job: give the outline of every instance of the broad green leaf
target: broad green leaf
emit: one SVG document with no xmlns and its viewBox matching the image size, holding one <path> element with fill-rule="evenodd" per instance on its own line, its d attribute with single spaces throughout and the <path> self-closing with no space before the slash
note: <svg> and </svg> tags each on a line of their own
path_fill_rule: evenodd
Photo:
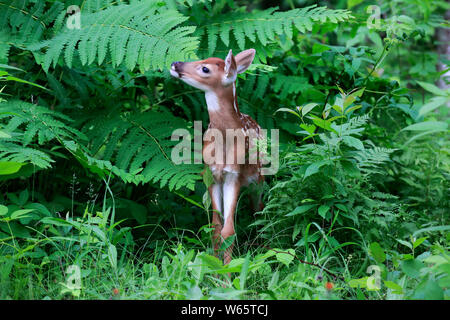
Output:
<svg viewBox="0 0 450 320">
<path fill-rule="evenodd" d="M 12 137 L 9 133 L 4 131 L 0 130 L 0 138 L 6 138 L 8 139 Z"/>
<path fill-rule="evenodd" d="M 236 234 L 234 234 L 224 239 L 224 240 L 221 245 L 220 248 L 221 251 L 225 250 L 230 247 L 233 243 L 236 237 Z"/>
<path fill-rule="evenodd" d="M 348 281 L 348 285 L 353 288 L 357 288 L 357 287 L 361 288 L 365 288 L 367 287 L 367 283 L 368 277 L 362 277 L 364 278 L 354 279 L 350 279 L 352 280 Z"/>
<path fill-rule="evenodd" d="M 209 167 L 208 166 L 204 172 L 203 177 L 203 181 L 207 188 L 208 188 L 213 184 L 214 180 L 212 173 Z"/>
<path fill-rule="evenodd" d="M 364 146 L 361 140 L 358 139 L 351 136 L 345 136 L 341 139 L 343 139 L 344 143 L 346 143 L 348 146 L 353 147 L 359 150 L 364 150 Z"/>
<path fill-rule="evenodd" d="M 447 129 L 448 125 L 446 122 L 436 121 L 425 121 L 427 122 L 422 122 L 413 124 L 406 127 L 402 129 L 402 131 L 406 130 L 411 131 L 418 131 L 439 130 L 443 130 Z"/>
<path fill-rule="evenodd" d="M 306 178 L 318 172 L 319 172 L 319 170 L 322 166 L 327 165 L 331 162 L 327 160 L 323 160 L 323 161 L 313 163 L 307 167 L 303 178 L 305 179 Z"/>
<path fill-rule="evenodd" d="M 11 214 L 10 218 L 13 220 L 15 219 L 19 219 L 24 218 L 29 216 L 25 215 L 31 212 L 35 211 L 35 209 L 21 209 L 16 211 L 15 211 Z"/>
<path fill-rule="evenodd" d="M 417 278 L 420 274 L 420 269 L 424 267 L 425 265 L 421 262 L 416 259 L 408 259 L 410 260 L 402 261 L 401 266 L 402 269 L 404 273 L 408 276 L 413 278 Z"/>
<path fill-rule="evenodd" d="M 6 215 L 8 211 L 8 207 L 4 206 L 5 205 L 0 205 L 0 216 L 2 216 Z"/>
<path fill-rule="evenodd" d="M 317 206 L 317 204 L 305 204 L 307 205 L 302 205 L 297 207 L 292 211 L 285 216 L 292 216 L 304 213 Z"/>
<path fill-rule="evenodd" d="M 363 106 L 361 105 L 356 105 L 354 106 L 353 106 L 345 110 L 345 114 L 350 113 L 350 112 L 361 108 Z"/>
<path fill-rule="evenodd" d="M 352 104 L 356 99 L 356 97 L 361 97 L 364 92 L 365 88 L 364 88 L 357 90 L 346 97 L 344 101 L 343 108 L 344 110 Z"/>
<path fill-rule="evenodd" d="M 304 106 L 303 107 L 301 111 L 302 112 L 302 116 L 305 116 L 307 114 L 319 104 L 316 103 L 310 103 Z"/>
<path fill-rule="evenodd" d="M 321 217 L 325 219 L 326 217 L 327 212 L 329 211 L 330 207 L 326 205 L 322 205 L 318 208 L 318 212 Z"/>
<path fill-rule="evenodd" d="M 397 294 L 402 294 L 403 292 L 403 288 L 401 286 L 394 282 L 390 281 L 384 281 L 385 286 L 393 291 L 392 292 L 392 293 Z"/>
<path fill-rule="evenodd" d="M 416 82 L 424 89 L 429 92 L 439 96 L 448 96 L 449 94 L 449 90 L 443 90 L 433 84 L 419 81 Z"/>
<path fill-rule="evenodd" d="M 420 284 L 419 285 L 416 289 L 413 297 L 414 299 L 427 300 L 441 300 L 444 298 L 443 289 L 438 285 L 437 281 L 436 281 L 432 279 L 428 279 Z"/>
<path fill-rule="evenodd" d="M 428 237 L 423 237 L 421 238 L 420 238 L 414 241 L 413 243 L 413 247 L 414 249 L 416 248 L 425 241 Z"/>
<path fill-rule="evenodd" d="M 444 257 L 437 255 L 433 255 L 428 257 L 424 260 L 424 262 L 432 264 L 434 264 L 438 265 L 446 263 L 450 263 L 450 261 L 447 261 Z"/>
<path fill-rule="evenodd" d="M 308 125 L 309 124 L 301 124 L 300 127 L 302 128 L 310 134 L 313 134 L 315 132 L 316 126 L 312 124 Z"/>
<path fill-rule="evenodd" d="M 362 2 L 364 1 L 362 0 L 347 0 L 347 5 L 348 9 L 350 9 L 355 6 L 361 3 Z"/>
<path fill-rule="evenodd" d="M 331 131 L 337 133 L 336 130 L 335 130 L 331 127 L 332 121 L 327 120 L 319 118 L 318 117 L 313 115 L 312 117 L 311 115 L 312 121 L 313 121 L 315 125 L 328 131 Z"/>
<path fill-rule="evenodd" d="M 110 263 L 114 270 L 115 269 L 117 268 L 117 250 L 115 246 L 111 244 L 109 244 L 108 251 L 108 258 Z"/>
<path fill-rule="evenodd" d="M 450 100 L 446 97 L 442 97 L 438 96 L 440 97 L 433 97 L 428 103 L 423 105 L 420 109 L 418 115 L 418 117 L 423 116 L 428 113 L 434 110 L 439 107 L 445 103 L 446 103 Z"/>
<path fill-rule="evenodd" d="M 7 161 L 7 162 L 0 161 L 0 175 L 6 175 L 13 174 L 19 171 L 20 169 L 25 163 L 20 163 Z"/>
<path fill-rule="evenodd" d="M 250 259 L 250 252 L 247 252 L 247 254 L 243 264 L 242 267 L 239 279 L 239 283 L 240 287 L 239 289 L 245 289 L 245 285 L 249 269 Z"/>
<path fill-rule="evenodd" d="M 386 257 L 386 255 L 383 249 L 378 242 L 372 242 L 369 247 L 370 253 L 375 260 L 379 263 L 383 263 L 385 261 Z"/>
<path fill-rule="evenodd" d="M 412 245 L 411 243 L 404 240 L 398 239 L 397 240 L 398 242 L 406 246 L 411 249 L 412 249 Z"/>
<path fill-rule="evenodd" d="M 278 261 L 286 265 L 287 267 L 293 261 L 295 254 L 295 250 L 293 249 L 289 249 L 285 251 L 287 252 L 279 252 L 275 254 L 277 261 Z M 278 250 L 276 251 L 280 251 L 282 250 Z"/>
<path fill-rule="evenodd" d="M 217 257 L 206 254 L 204 254 L 199 256 L 199 258 L 209 267 L 214 270 L 217 270 L 223 268 L 223 263 Z"/>
<path fill-rule="evenodd" d="M 414 232 L 412 236 L 415 237 L 420 234 L 426 232 L 438 232 L 450 230 L 450 225 L 446 225 L 442 226 L 438 226 L 423 228 L 418 230 Z"/>
<path fill-rule="evenodd" d="M 301 119 L 300 115 L 295 111 L 291 109 L 287 108 L 280 108 L 276 110 L 275 113 L 280 112 L 287 112 L 292 114 L 300 118 Z"/>
</svg>

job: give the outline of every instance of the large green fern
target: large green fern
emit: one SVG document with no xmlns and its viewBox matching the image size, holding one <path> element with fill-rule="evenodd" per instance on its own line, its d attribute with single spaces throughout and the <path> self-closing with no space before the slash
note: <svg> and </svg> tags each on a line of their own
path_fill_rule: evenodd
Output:
<svg viewBox="0 0 450 320">
<path fill-rule="evenodd" d="M 178 142 L 170 140 L 173 130 L 180 128 L 186 128 L 187 124 L 183 119 L 175 117 L 167 111 L 162 112 L 152 111 L 141 113 L 121 114 L 108 109 L 103 115 L 98 114 L 86 122 L 83 127 L 90 140 L 89 148 L 96 159 L 112 162 L 116 168 L 120 169 L 119 174 L 125 181 L 135 183 L 160 182 L 161 187 L 168 185 L 169 189 L 178 189 L 183 186 L 193 189 L 196 180 L 200 179 L 201 166 L 186 164 L 174 164 L 171 159 L 171 148 Z M 132 175 L 122 175 L 123 171 Z"/>
<path fill-rule="evenodd" d="M 345 10 L 332 10 L 325 7 L 316 7 L 316 5 L 282 12 L 277 11 L 277 8 L 272 8 L 261 11 L 254 10 L 250 12 L 243 10 L 226 13 L 207 18 L 196 31 L 194 35 L 207 37 L 209 55 L 213 55 L 216 49 L 219 38 L 227 48 L 230 44 L 230 38 L 234 39 L 241 50 L 246 49 L 246 39 L 250 40 L 253 44 L 262 44 L 261 49 L 269 43 L 274 42 L 276 38 L 282 35 L 292 39 L 293 33 L 293 27 L 304 34 L 307 31 L 311 31 L 314 24 L 318 22 L 323 23 L 328 22 L 337 23 L 347 20 L 351 18 L 350 12 Z"/>
<path fill-rule="evenodd" d="M 159 9 L 156 1 L 145 1 L 128 5 L 124 4 L 109 7 L 104 10 L 92 13 L 82 13 L 81 28 L 77 29 L 64 28 L 53 38 L 29 47 L 33 50 L 39 50 L 47 47 L 42 68 L 47 71 L 51 64 L 55 66 L 59 58 L 63 54 L 67 65 L 71 68 L 76 52 L 83 64 L 90 64 L 97 60 L 98 64 L 103 63 L 107 58 L 111 59 L 112 65 L 117 66 L 124 62 L 129 69 L 133 69 L 137 64 L 141 70 L 164 68 L 171 62 L 175 60 L 184 60 L 194 56 L 194 52 L 198 46 L 198 40 L 190 35 L 194 32 L 195 27 L 189 26 L 178 26 L 188 18 L 173 10 Z"/>
<path fill-rule="evenodd" d="M 82 141 L 86 138 L 83 134 L 69 125 L 72 120 L 66 116 L 58 112 L 53 111 L 41 106 L 17 100 L 13 100 L 0 103 L 0 161 L 10 161 L 20 163 L 30 163 L 41 168 L 49 168 L 53 161 L 51 157 L 52 151 L 41 147 L 51 141 L 58 141 L 64 144 L 75 141 Z"/>
</svg>

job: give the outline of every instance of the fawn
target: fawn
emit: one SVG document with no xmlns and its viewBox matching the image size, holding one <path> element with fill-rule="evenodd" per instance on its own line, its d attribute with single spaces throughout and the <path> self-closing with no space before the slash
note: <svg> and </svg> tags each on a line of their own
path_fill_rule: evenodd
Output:
<svg viewBox="0 0 450 320">
<path fill-rule="evenodd" d="M 235 234 L 234 221 L 234 215 L 239 194 L 242 186 L 252 185 L 256 186 L 254 194 L 253 210 L 261 210 L 263 206 L 260 192 L 263 181 L 261 170 L 262 163 L 261 158 L 262 152 L 254 151 L 257 141 L 262 139 L 260 126 L 249 116 L 240 112 L 238 107 L 236 93 L 236 80 L 237 74 L 245 72 L 251 64 L 255 56 L 255 49 L 248 49 L 234 56 L 231 49 L 224 60 L 213 57 L 201 61 L 185 62 L 173 62 L 170 71 L 171 75 L 198 89 L 204 91 L 210 120 L 208 128 L 203 138 L 203 146 L 202 153 L 204 161 L 209 167 L 215 180 L 208 190 L 210 195 L 213 212 L 212 222 L 214 226 L 213 240 L 214 250 L 217 257 L 221 242 Z M 229 263 L 232 257 L 233 243 L 224 251 L 223 258 L 225 264 Z M 223 223 L 221 218 L 223 214 Z"/>
</svg>

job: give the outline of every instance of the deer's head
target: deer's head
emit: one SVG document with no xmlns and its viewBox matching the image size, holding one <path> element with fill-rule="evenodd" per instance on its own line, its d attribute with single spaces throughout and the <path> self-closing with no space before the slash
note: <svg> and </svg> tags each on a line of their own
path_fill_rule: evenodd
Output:
<svg viewBox="0 0 450 320">
<path fill-rule="evenodd" d="M 248 49 L 234 56 L 233 57 L 232 50 L 230 50 L 225 60 L 213 57 L 204 60 L 189 62 L 173 62 L 170 71 L 171 75 L 196 88 L 206 91 L 214 91 L 221 88 L 229 86 L 236 81 L 237 74 L 245 72 L 251 64 L 255 55 L 255 49 Z"/>
</svg>

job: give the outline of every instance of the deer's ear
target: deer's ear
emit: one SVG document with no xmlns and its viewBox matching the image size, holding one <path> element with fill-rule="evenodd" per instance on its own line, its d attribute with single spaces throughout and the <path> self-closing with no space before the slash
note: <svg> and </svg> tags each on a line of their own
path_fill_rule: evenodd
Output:
<svg viewBox="0 0 450 320">
<path fill-rule="evenodd" d="M 253 61 L 256 53 L 255 49 L 248 49 L 246 50 L 241 52 L 235 56 L 235 58 L 237 66 L 237 72 L 238 74 L 242 73 L 246 71 Z"/>
<path fill-rule="evenodd" d="M 230 50 L 225 60 L 224 74 L 223 83 L 224 85 L 228 85 L 232 83 L 236 80 L 237 74 L 237 66 L 235 58 L 232 53 L 232 50 Z"/>
</svg>

